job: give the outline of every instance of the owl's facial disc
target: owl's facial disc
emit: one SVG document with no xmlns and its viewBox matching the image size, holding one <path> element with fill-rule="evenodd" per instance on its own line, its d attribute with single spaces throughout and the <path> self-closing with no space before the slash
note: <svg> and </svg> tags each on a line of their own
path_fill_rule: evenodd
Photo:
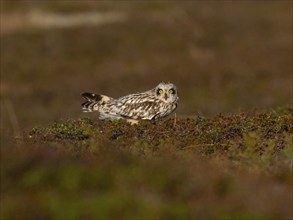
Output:
<svg viewBox="0 0 293 220">
<path fill-rule="evenodd" d="M 174 84 L 170 83 L 166 83 L 162 82 L 156 87 L 155 92 L 157 97 L 163 101 L 167 103 L 172 103 L 177 101 L 178 99 L 176 86 Z"/>
</svg>

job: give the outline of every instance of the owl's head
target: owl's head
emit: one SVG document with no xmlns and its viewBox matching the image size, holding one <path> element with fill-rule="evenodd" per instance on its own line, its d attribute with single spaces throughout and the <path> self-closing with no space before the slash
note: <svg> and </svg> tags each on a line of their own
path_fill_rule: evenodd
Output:
<svg viewBox="0 0 293 220">
<path fill-rule="evenodd" d="M 154 90 L 155 94 L 156 97 L 164 102 L 168 103 L 172 103 L 177 102 L 178 98 L 177 89 L 175 85 L 171 83 L 167 83 L 161 82 L 160 84 L 156 86 Z"/>
</svg>

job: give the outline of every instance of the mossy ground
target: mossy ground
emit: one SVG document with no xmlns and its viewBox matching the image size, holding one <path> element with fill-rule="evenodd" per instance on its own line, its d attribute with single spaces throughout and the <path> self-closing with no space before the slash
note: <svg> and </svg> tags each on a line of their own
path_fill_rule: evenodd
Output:
<svg viewBox="0 0 293 220">
<path fill-rule="evenodd" d="M 286 219 L 292 217 L 292 201 L 293 119 L 291 106 L 276 110 L 225 115 L 219 115 L 211 118 L 179 119 L 170 118 L 164 121 L 151 122 L 147 121 L 133 126 L 123 121 L 114 122 L 86 119 L 72 119 L 55 122 L 51 126 L 34 128 L 16 148 L 2 148 L 2 160 L 1 185 L 2 215 L 4 219 L 29 218 L 56 219 L 78 219 L 82 218 L 93 219 L 218 219 Z"/>
</svg>

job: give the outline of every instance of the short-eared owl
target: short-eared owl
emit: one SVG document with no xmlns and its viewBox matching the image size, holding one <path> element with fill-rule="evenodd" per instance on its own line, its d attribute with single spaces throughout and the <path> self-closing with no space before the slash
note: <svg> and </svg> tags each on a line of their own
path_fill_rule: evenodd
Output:
<svg viewBox="0 0 293 220">
<path fill-rule="evenodd" d="M 81 94 L 87 101 L 82 104 L 83 110 L 85 112 L 90 112 L 95 111 L 99 112 L 99 119 L 108 119 L 112 120 L 121 119 L 125 119 L 132 123 L 136 123 L 140 120 L 154 120 L 162 118 L 170 114 L 176 109 L 179 98 L 177 94 L 177 89 L 175 85 L 171 83 L 166 83 L 162 82 L 154 88 L 150 90 L 143 92 L 131 94 L 117 99 L 112 98 L 104 95 L 100 95 L 86 92 Z"/>
</svg>

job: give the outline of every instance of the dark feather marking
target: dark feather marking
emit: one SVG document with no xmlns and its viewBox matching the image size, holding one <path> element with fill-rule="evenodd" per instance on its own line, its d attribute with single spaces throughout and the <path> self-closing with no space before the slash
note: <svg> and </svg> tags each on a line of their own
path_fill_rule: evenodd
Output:
<svg viewBox="0 0 293 220">
<path fill-rule="evenodd" d="M 101 100 L 102 98 L 102 96 L 97 94 L 86 92 L 84 93 L 82 93 L 81 96 L 86 99 L 90 101 L 95 101 L 97 102 Z"/>
</svg>

